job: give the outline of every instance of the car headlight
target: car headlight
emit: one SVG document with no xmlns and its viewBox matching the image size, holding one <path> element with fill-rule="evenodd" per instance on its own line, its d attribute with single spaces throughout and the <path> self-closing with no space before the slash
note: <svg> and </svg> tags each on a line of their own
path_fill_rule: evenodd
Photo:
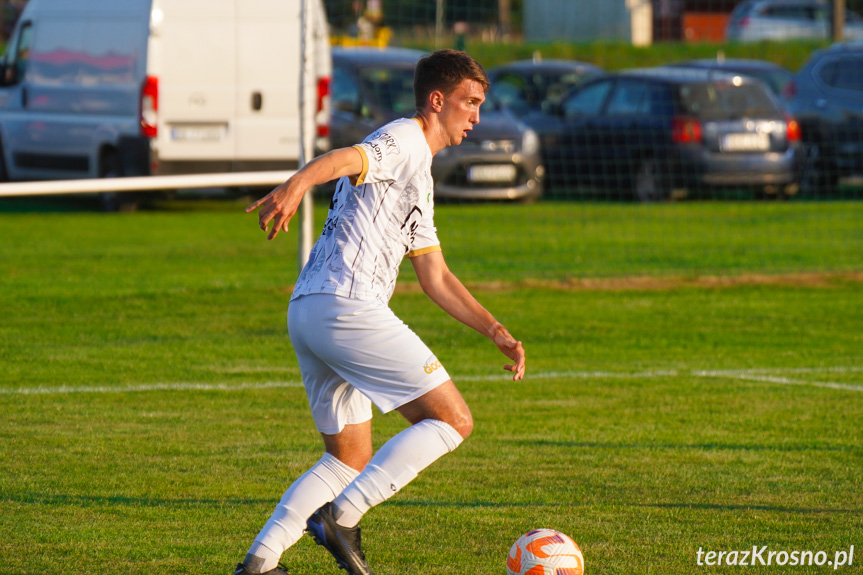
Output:
<svg viewBox="0 0 863 575">
<path fill-rule="evenodd" d="M 516 149 L 514 140 L 485 140 L 480 143 L 480 149 L 485 151 L 513 153 Z"/>
<path fill-rule="evenodd" d="M 527 129 L 524 134 L 522 140 L 522 153 L 526 155 L 532 155 L 538 153 L 540 148 L 540 141 L 536 132 L 531 129 Z"/>
</svg>

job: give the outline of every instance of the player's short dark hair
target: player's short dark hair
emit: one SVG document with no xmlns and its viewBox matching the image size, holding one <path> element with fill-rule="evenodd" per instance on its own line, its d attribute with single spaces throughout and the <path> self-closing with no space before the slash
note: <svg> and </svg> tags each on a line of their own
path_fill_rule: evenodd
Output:
<svg viewBox="0 0 863 575">
<path fill-rule="evenodd" d="M 465 52 L 448 49 L 436 51 L 421 58 L 417 64 L 414 77 L 414 90 L 417 112 L 423 108 L 430 94 L 436 90 L 448 95 L 454 91 L 461 82 L 467 79 L 474 80 L 482 85 L 484 92 L 488 91 L 489 81 L 485 71 L 481 65 Z"/>
</svg>

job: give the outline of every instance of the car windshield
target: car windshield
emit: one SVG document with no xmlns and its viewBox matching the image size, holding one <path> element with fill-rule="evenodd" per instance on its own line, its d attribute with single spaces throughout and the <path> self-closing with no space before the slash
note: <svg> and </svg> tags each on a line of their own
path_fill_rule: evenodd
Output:
<svg viewBox="0 0 863 575">
<path fill-rule="evenodd" d="M 360 80 L 367 86 L 374 100 L 381 108 L 392 112 L 396 115 L 409 114 L 415 111 L 415 101 L 413 91 L 413 81 L 414 75 L 413 68 L 379 68 L 367 67 L 359 71 Z"/>
<path fill-rule="evenodd" d="M 781 113 L 762 85 L 751 83 L 745 83 L 741 84 L 712 82 L 708 83 L 690 84 L 681 86 L 679 91 L 681 103 L 686 114 L 706 120 L 717 120 L 738 118 L 742 116 L 757 117 L 780 117 Z"/>
<path fill-rule="evenodd" d="M 777 95 L 781 95 L 787 84 L 793 80 L 793 74 L 782 70 L 773 70 L 754 73 L 751 74 L 762 81 Z"/>
<path fill-rule="evenodd" d="M 585 76 L 577 72 L 541 71 L 536 71 L 525 74 L 501 73 L 493 84 L 491 92 L 503 105 L 510 108 L 518 114 L 524 114 L 531 110 L 539 110 L 550 105 L 555 105 L 559 104 L 570 88 L 578 84 Z"/>
</svg>

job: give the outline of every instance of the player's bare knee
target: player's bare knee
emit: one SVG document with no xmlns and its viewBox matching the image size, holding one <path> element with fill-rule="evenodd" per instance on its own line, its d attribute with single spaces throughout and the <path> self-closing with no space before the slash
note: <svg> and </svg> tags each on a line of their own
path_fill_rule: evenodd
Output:
<svg viewBox="0 0 863 575">
<path fill-rule="evenodd" d="M 465 411 L 456 418 L 454 422 L 450 422 L 450 425 L 465 439 L 470 435 L 473 429 L 473 420 L 470 411 Z"/>
</svg>

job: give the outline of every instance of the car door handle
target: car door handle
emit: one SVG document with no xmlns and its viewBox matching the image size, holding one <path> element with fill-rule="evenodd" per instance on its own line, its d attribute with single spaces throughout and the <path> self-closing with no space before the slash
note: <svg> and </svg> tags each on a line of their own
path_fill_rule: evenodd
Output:
<svg viewBox="0 0 863 575">
<path fill-rule="evenodd" d="M 823 109 L 827 107 L 827 100 L 822 98 L 820 98 L 816 100 L 815 104 L 817 108 Z"/>
<path fill-rule="evenodd" d="M 263 103 L 263 100 L 261 92 L 257 91 L 252 93 L 252 101 L 251 106 L 254 111 L 261 111 Z"/>
</svg>

